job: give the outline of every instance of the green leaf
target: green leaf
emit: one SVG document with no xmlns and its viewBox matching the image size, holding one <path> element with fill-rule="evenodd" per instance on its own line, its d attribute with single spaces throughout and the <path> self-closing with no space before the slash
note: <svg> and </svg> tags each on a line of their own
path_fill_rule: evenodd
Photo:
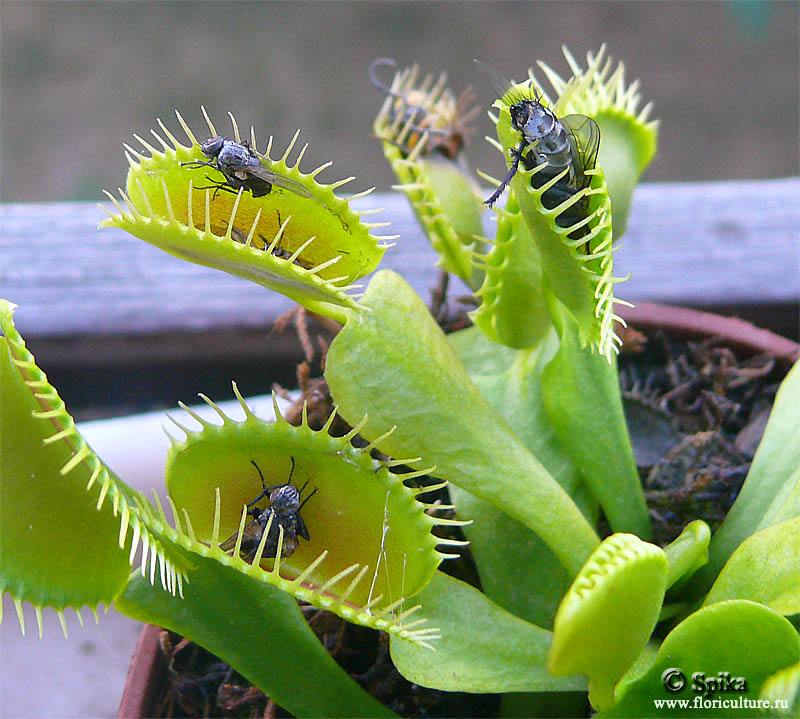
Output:
<svg viewBox="0 0 800 719">
<path fill-rule="evenodd" d="M 392 457 L 420 456 L 425 462 L 437 465 L 436 475 L 485 499 L 531 528 L 548 544 L 570 573 L 576 573 L 598 542 L 595 533 L 570 498 L 493 409 L 468 376 L 445 337 L 413 290 L 397 274 L 385 271 L 373 276 L 363 302 L 371 310 L 345 325 L 331 345 L 327 356 L 325 377 L 342 415 L 352 424 L 366 413 L 369 419 L 360 432 Z"/>
<path fill-rule="evenodd" d="M 0 324 L 4 337 L 0 339 L 0 395 L 0 433 L 2 444 L 0 450 L 0 503 L 3 509 L 0 519 L 0 546 L 2 550 L 2 568 L 0 572 L 0 594 L 7 592 L 14 598 L 23 632 L 22 600 L 34 605 L 41 635 L 41 609 L 48 606 L 56 610 L 66 634 L 63 610 L 88 605 L 93 612 L 99 603 L 109 604 L 126 583 L 139 540 L 152 551 L 153 566 L 160 561 L 163 581 L 167 570 L 173 578 L 175 566 L 151 532 L 151 509 L 145 499 L 114 476 L 85 442 L 56 391 L 39 368 L 13 324 L 14 304 L 0 299 Z"/>
<path fill-rule="evenodd" d="M 785 615 L 800 613 L 800 517 L 795 517 L 755 533 L 739 545 L 721 571 L 705 600 L 704 605 L 728 599 L 746 599 L 764 604 L 776 612 Z"/>
<path fill-rule="evenodd" d="M 432 581 L 416 598 L 423 604 L 423 614 L 440 627 L 442 639 L 437 643 L 436 652 L 424 651 L 407 642 L 391 640 L 391 658 L 403 676 L 417 684 L 446 691 L 491 692 L 536 691 L 572 691 L 585 689 L 585 681 L 579 677 L 555 678 L 548 674 L 545 664 L 552 637 L 550 632 L 520 619 L 502 609 L 473 587 L 438 571 Z"/>
<path fill-rule="evenodd" d="M 800 461 L 800 363 L 796 363 L 784 379 L 777 394 L 763 438 L 754 458 L 746 480 L 734 504 L 723 523 L 712 538 L 709 553 L 709 563 L 698 572 L 689 586 L 694 595 L 698 597 L 708 589 L 725 563 L 737 547 L 748 537 L 759 530 L 796 515 L 800 510 L 800 499 L 798 486 Z"/>
<path fill-rule="evenodd" d="M 783 521 L 800 515 L 800 467 L 797 469 L 777 492 L 772 502 L 765 512 L 758 528 L 762 529 Z"/>
<path fill-rule="evenodd" d="M 628 433 L 620 391 L 615 360 L 611 362 L 581 346 L 576 325 L 569 314 L 554 307 L 561 343 L 554 357 L 545 367 L 542 374 L 542 394 L 552 426 L 592 491 L 599 501 L 614 531 L 630 531 L 645 539 L 651 536 L 650 520 L 639 478 Z"/>
<path fill-rule="evenodd" d="M 552 330 L 536 347 L 520 351 L 514 351 L 488 339 L 472 327 L 471 329 L 446 336 L 467 369 L 476 385 L 492 406 L 514 430 L 514 432 L 569 494 L 575 499 L 581 483 L 575 467 L 561 441 L 556 435 L 543 403 L 542 368 L 550 361 L 558 346 L 558 339 Z M 594 522 L 595 510 L 592 503 L 583 503 L 585 514 Z"/>
<path fill-rule="evenodd" d="M 800 712 L 800 660 L 798 662 L 784 669 L 780 670 L 767 679 L 763 684 L 759 698 L 770 702 L 772 706 L 776 708 L 774 715 L 796 717 Z M 776 702 L 781 702 L 783 706 L 782 710 L 777 709 Z"/>
<path fill-rule="evenodd" d="M 643 542 L 633 535 L 616 534 L 604 540 L 582 569 L 562 601 L 555 618 L 552 647 L 548 662 L 550 673 L 562 675 L 583 673 L 589 677 L 589 699 L 595 709 L 602 711 L 614 702 L 614 686 L 629 669 L 646 644 L 656 624 L 663 601 L 666 586 L 667 564 L 663 551 L 654 545 Z"/>
<path fill-rule="evenodd" d="M 498 343 L 516 348 L 532 347 L 542 340 L 552 326 L 543 292 L 541 255 L 519 210 L 515 195 L 510 194 L 505 209 L 497 208 L 498 225 L 495 240 L 489 252 L 482 258 L 481 265 L 485 271 L 483 285 L 475 295 L 481 297 L 481 306 L 470 315 L 475 325 L 488 337 Z"/>
<path fill-rule="evenodd" d="M 547 545 L 525 526 L 497 508 L 460 488 L 452 486 L 450 492 L 460 518 L 474 521 L 464 528 L 481 580 L 481 586 L 486 595 L 505 609 L 530 622 L 547 628 L 551 627 L 556 609 L 571 579 Z M 493 375 L 473 376 L 473 380 L 498 413 L 513 427 L 516 434 L 581 508 L 590 520 L 595 521 L 596 501 L 587 497 L 574 465 L 555 435 L 542 403 L 541 366 L 551 356 L 558 341 L 554 334 L 537 349 L 516 352 L 514 361 L 508 368 Z M 470 344 L 479 348 L 483 345 L 494 347 L 498 357 L 505 348 L 487 339 Z"/>
<path fill-rule="evenodd" d="M 679 536 L 668 545 L 664 549 L 668 564 L 667 588 L 678 589 L 683 586 L 696 571 L 708 561 L 708 549 L 711 533 L 707 524 L 701 520 L 695 520 L 687 525 Z"/>
<path fill-rule="evenodd" d="M 497 375 L 506 371 L 517 356 L 516 350 L 491 340 L 477 327 L 471 327 L 448 334 L 447 339 L 453 348 L 462 364 L 471 377 L 483 375 Z"/>
<path fill-rule="evenodd" d="M 613 708 L 601 713 L 599 717 L 654 717 L 654 700 L 687 699 L 691 708 L 665 705 L 658 707 L 657 716 L 678 717 L 742 717 L 742 709 L 734 703 L 723 706 L 721 699 L 736 700 L 739 696 L 752 700 L 758 699 L 762 685 L 776 672 L 797 662 L 800 651 L 800 636 L 786 619 L 762 605 L 742 600 L 717 602 L 692 614 L 669 633 L 663 642 L 654 661 L 647 672 L 629 681 L 625 679 L 617 688 L 617 701 Z M 716 678 L 724 671 L 732 678 L 744 677 L 747 688 L 729 695 L 707 690 L 707 683 L 699 684 L 695 672 L 708 679 Z M 670 692 L 665 689 L 665 680 L 676 689 L 677 671 L 681 672 L 686 682 L 682 689 Z M 702 700 L 709 700 L 709 705 L 703 709 Z"/>
<path fill-rule="evenodd" d="M 154 589 L 140 577 L 135 576 L 115 602 L 115 608 L 133 619 L 165 627 L 201 645 L 228 663 L 275 701 L 298 717 L 390 717 L 395 715 L 367 694 L 336 663 L 317 638 L 302 615 L 294 598 L 276 588 L 219 563 L 214 559 L 197 555 L 173 544 L 171 549 L 182 553 L 190 564 L 183 599 L 177 599 L 168 593 Z"/>
<path fill-rule="evenodd" d="M 486 596 L 507 611 L 527 621 L 546 628 L 551 627 L 559 603 L 570 582 L 570 576 L 547 545 L 527 527 L 487 502 L 464 490 L 453 485 L 449 490 L 459 518 L 473 521 L 462 530 L 470 543 L 470 550 L 478 572 L 482 589 Z"/>
</svg>

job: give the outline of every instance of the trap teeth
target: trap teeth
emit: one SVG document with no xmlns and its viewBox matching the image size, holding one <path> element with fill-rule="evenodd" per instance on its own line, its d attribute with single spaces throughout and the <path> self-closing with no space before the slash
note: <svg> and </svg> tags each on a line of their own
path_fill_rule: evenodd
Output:
<svg viewBox="0 0 800 719">
<path fill-rule="evenodd" d="M 364 450 L 353 447 L 346 437 L 335 437 L 309 427 L 306 420 L 297 428 L 277 414 L 275 422 L 265 422 L 255 417 L 239 394 L 246 419 L 239 421 L 218 412 L 223 425 L 206 423 L 195 430 L 188 429 L 185 441 L 173 443 L 166 470 L 169 494 L 183 520 L 175 530 L 182 545 L 321 608 L 328 609 L 349 621 L 384 630 L 415 642 L 415 633 L 403 626 L 404 603 L 427 583 L 444 556 L 436 549 L 439 539 L 430 532 L 437 522 L 415 498 L 414 492 L 403 485 L 404 475 L 395 475 Z M 240 458 L 247 451 L 247 462 L 223 462 L 223 457 Z M 342 516 L 359 516 L 358 526 L 340 520 Z M 201 457 L 205 471 L 196 472 Z M 251 456 L 255 445 L 263 455 Z"/>
</svg>

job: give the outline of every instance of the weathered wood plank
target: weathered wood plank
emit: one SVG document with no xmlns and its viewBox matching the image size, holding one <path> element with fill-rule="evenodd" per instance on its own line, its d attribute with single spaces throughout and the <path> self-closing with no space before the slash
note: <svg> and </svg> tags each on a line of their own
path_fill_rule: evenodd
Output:
<svg viewBox="0 0 800 719">
<path fill-rule="evenodd" d="M 292 304 L 283 297 L 229 275 L 178 260 L 116 229 L 96 231 L 97 222 L 106 216 L 92 203 L 0 204 L 1 294 L 19 305 L 18 320 L 27 337 L 82 337 L 156 335 L 267 326 Z M 800 178 L 771 180 L 694 183 L 643 184 L 636 190 L 627 234 L 615 259 L 617 275 L 633 274 L 631 280 L 618 288 L 618 296 L 633 301 L 655 301 L 712 306 L 797 303 L 800 299 L 800 275 L 798 271 L 800 216 Z M 425 299 L 436 278 L 435 257 L 415 222 L 404 196 L 384 192 L 361 200 L 359 207 L 385 207 L 392 232 L 401 235 L 396 246 L 388 252 L 382 265 L 402 273 Z M 493 232 L 487 212 L 487 231 Z"/>
</svg>

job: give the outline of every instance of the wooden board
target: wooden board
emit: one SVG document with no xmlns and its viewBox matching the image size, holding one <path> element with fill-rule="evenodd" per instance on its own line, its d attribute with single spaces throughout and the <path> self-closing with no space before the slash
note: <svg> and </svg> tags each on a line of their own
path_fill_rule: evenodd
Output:
<svg viewBox="0 0 800 719">
<path fill-rule="evenodd" d="M 126 338 L 267 327 L 292 304 L 285 298 L 239 278 L 180 261 L 116 229 L 97 231 L 97 223 L 106 216 L 100 207 L 91 203 L 0 204 L 0 231 L 2 295 L 19 305 L 17 324 L 28 338 Z M 699 183 L 642 184 L 636 191 L 627 233 L 615 258 L 615 275 L 632 274 L 629 282 L 618 287 L 617 296 L 634 302 L 647 300 L 715 308 L 754 305 L 796 306 L 800 300 L 800 275 L 798 271 L 800 214 L 800 178 L 770 180 Z M 374 216 L 392 221 L 391 232 L 401 235 L 396 246 L 387 252 L 383 265 L 402 273 L 426 300 L 436 279 L 435 256 L 417 225 L 404 197 L 396 193 L 379 193 L 360 201 L 358 207 L 385 207 L 387 212 Z M 492 213 L 486 213 L 487 233 L 493 234 Z"/>
</svg>

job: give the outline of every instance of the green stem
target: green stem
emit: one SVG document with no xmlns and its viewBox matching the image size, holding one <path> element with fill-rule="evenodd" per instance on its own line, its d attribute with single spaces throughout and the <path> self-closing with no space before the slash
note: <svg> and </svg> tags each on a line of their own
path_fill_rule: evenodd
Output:
<svg viewBox="0 0 800 719">
<path fill-rule="evenodd" d="M 634 457 L 622 404 L 616 363 L 580 344 L 577 325 L 551 293 L 546 292 L 555 326 L 561 338 L 559 349 L 542 372 L 542 388 L 544 403 L 555 431 L 600 503 L 614 532 L 631 532 L 644 539 L 651 538 L 650 520 Z"/>
<path fill-rule="evenodd" d="M 385 270 L 374 275 L 362 304 L 372 309 L 347 323 L 331 345 L 326 360 L 326 378 L 340 412 L 352 424 L 368 413 L 368 421 L 359 432 L 373 441 L 397 427 L 377 445 L 393 458 L 422 457 L 423 462 L 436 465 L 435 474 L 490 502 L 529 527 L 545 541 L 573 577 L 600 541 L 574 502 L 487 401 L 471 380 L 443 333 L 430 316 L 423 302 L 400 276 Z"/>
</svg>

